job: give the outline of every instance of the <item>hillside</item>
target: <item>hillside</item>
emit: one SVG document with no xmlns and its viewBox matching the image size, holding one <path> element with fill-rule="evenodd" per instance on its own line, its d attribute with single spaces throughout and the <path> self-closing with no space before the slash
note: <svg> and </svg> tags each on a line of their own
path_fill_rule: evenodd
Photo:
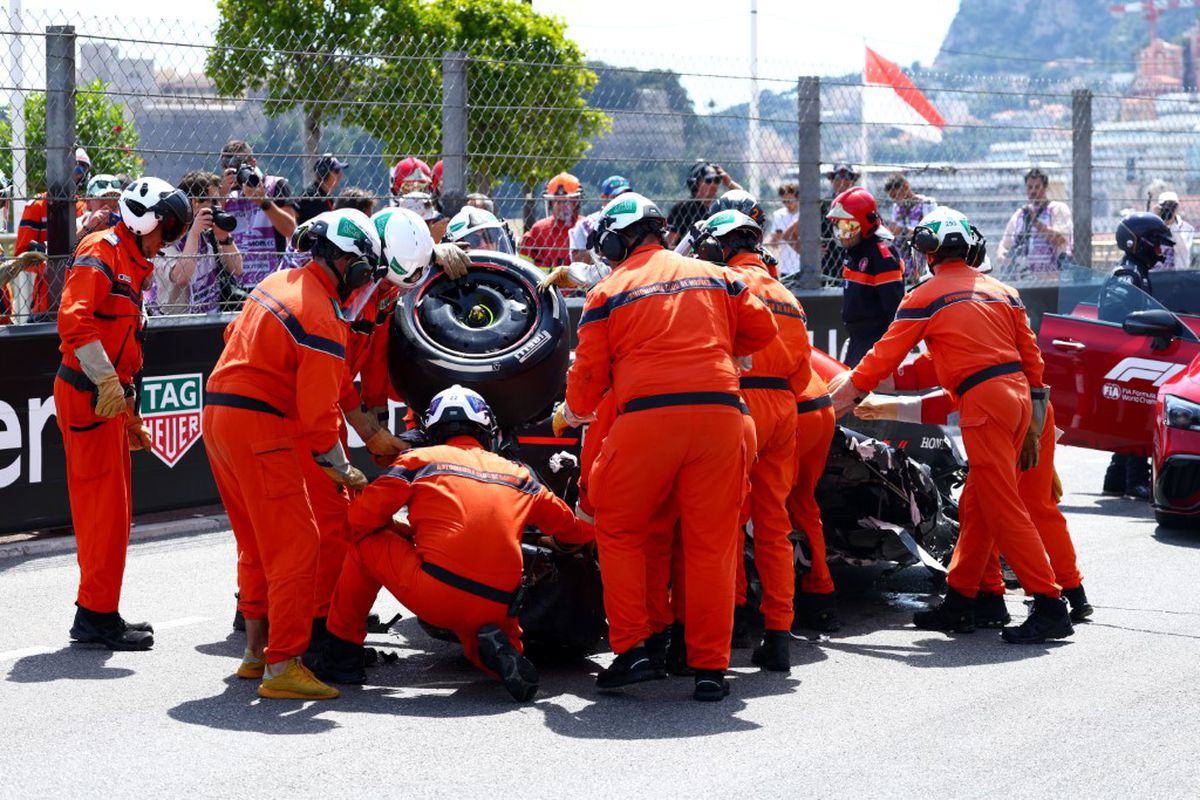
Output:
<svg viewBox="0 0 1200 800">
<path fill-rule="evenodd" d="M 1140 14 L 1112 14 L 1108 0 L 963 0 L 933 67 L 939 71 L 978 74 L 1015 73 L 1047 78 L 1084 77 L 1133 71 L 1133 54 L 1148 42 L 1148 26 Z M 1169 41 L 1177 41 L 1198 16 L 1196 9 L 1177 9 L 1164 12 L 1158 20 L 1158 36 Z"/>
</svg>

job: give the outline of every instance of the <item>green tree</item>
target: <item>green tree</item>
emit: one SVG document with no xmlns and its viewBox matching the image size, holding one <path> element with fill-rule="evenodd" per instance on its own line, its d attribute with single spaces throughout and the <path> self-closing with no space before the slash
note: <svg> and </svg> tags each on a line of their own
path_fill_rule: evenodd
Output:
<svg viewBox="0 0 1200 800">
<path fill-rule="evenodd" d="M 221 95 L 239 97 L 251 91 L 266 91 L 265 112 L 276 117 L 299 105 L 304 116 L 303 136 L 306 173 L 321 150 L 322 124 L 338 120 L 371 74 L 371 61 L 367 55 L 375 41 L 375 28 L 383 12 L 379 5 L 371 0 L 218 0 L 219 20 L 214 47 L 208 56 L 206 70 Z"/>
<path fill-rule="evenodd" d="M 98 80 L 76 90 L 76 145 L 85 149 L 91 157 L 93 174 L 108 173 L 139 174 L 142 161 L 136 154 L 139 137 L 132 120 L 127 117 L 123 105 L 108 98 L 106 84 Z M 33 92 L 26 95 L 24 107 L 27 153 L 26 168 L 27 184 L 30 194 L 46 190 L 46 122 L 45 93 Z M 11 117 L 0 122 L 0 166 L 8 177 L 12 175 L 12 135 Z"/>
</svg>

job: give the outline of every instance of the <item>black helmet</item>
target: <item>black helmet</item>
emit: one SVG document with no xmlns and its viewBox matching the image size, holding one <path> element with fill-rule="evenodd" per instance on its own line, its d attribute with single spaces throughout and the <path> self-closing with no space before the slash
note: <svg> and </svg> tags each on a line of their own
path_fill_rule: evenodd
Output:
<svg viewBox="0 0 1200 800">
<path fill-rule="evenodd" d="M 1174 241 L 1170 230 L 1160 217 L 1150 212 L 1136 212 L 1127 216 L 1118 224 L 1115 234 L 1117 246 L 1124 252 L 1129 260 L 1145 269 L 1153 268 L 1162 258 L 1161 248 L 1173 246 Z"/>
<path fill-rule="evenodd" d="M 728 210 L 736 210 L 750 218 L 762 229 L 766 229 L 766 217 L 765 213 L 755 197 L 745 190 L 734 189 L 726 192 L 720 197 L 712 202 L 708 208 L 707 215 L 711 217 L 721 211 Z"/>
</svg>

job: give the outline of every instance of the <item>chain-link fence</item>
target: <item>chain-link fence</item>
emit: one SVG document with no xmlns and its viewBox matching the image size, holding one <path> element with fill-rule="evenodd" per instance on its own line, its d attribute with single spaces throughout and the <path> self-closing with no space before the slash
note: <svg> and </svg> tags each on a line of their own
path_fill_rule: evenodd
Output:
<svg viewBox="0 0 1200 800">
<path fill-rule="evenodd" d="M 28 14 L 3 32 L 9 47 L 8 97 L 0 123 L 0 165 L 12 186 L 3 213 L 7 253 L 49 248 L 50 263 L 22 262 L 0 298 L 0 320 L 21 322 L 51 319 L 67 259 L 78 238 L 111 222 L 114 202 L 102 176 L 152 175 L 187 184 L 201 210 L 210 196 L 239 222 L 228 237 L 219 225 L 168 245 L 146 292 L 150 313 L 204 313 L 234 309 L 243 293 L 266 272 L 297 261 L 287 242 L 298 218 L 343 201 L 379 208 L 409 189 L 432 191 L 443 214 L 452 214 L 476 193 L 523 239 L 537 220 L 557 213 L 535 259 L 545 265 L 573 257 L 565 231 L 575 216 L 599 209 L 602 181 L 617 174 L 669 210 L 680 225 L 698 216 L 711 198 L 739 185 L 757 196 L 767 214 L 766 239 L 797 290 L 837 291 L 842 251 L 821 219 L 835 188 L 862 184 L 879 200 L 879 213 L 916 276 L 921 268 L 905 242 L 909 230 L 934 201 L 964 211 L 987 237 L 994 272 L 1016 284 L 1056 282 L 1068 262 L 1101 272 L 1117 260 L 1111 234 L 1124 211 L 1155 209 L 1174 191 L 1178 219 L 1200 218 L 1200 96 L 1128 79 L 1080 85 L 1011 77 L 908 73 L 943 121 L 904 126 L 872 113 L 861 75 L 827 77 L 798 61 L 749 77 L 747 68 L 704 57 L 670 70 L 633 69 L 607 62 L 602 52 L 571 60 L 536 43 L 471 46 L 420 38 L 374 38 L 369 51 L 245 30 L 235 37 L 190 25 Z M 567 170 L 583 185 L 581 201 L 544 198 L 548 179 Z M 421 176 L 409 156 L 442 167 L 437 176 Z M 75 125 L 63 136 L 64 106 L 73 98 Z M 322 153 L 332 153 L 341 169 L 317 168 Z M 1192 260 L 1181 252 L 1172 263 L 1186 269 Z"/>
</svg>

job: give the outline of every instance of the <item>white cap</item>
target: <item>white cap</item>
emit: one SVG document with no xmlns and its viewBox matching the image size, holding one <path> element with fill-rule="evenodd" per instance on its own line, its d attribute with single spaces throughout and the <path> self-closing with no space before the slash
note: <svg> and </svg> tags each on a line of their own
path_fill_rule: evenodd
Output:
<svg viewBox="0 0 1200 800">
<path fill-rule="evenodd" d="M 1163 191 L 1158 197 L 1158 201 L 1159 205 L 1170 202 L 1179 205 L 1179 197 L 1177 193 L 1173 191 Z"/>
<path fill-rule="evenodd" d="M 76 162 L 82 162 L 88 164 L 90 168 L 92 162 L 86 151 L 81 147 L 76 149 L 75 154 L 75 158 Z"/>
</svg>

